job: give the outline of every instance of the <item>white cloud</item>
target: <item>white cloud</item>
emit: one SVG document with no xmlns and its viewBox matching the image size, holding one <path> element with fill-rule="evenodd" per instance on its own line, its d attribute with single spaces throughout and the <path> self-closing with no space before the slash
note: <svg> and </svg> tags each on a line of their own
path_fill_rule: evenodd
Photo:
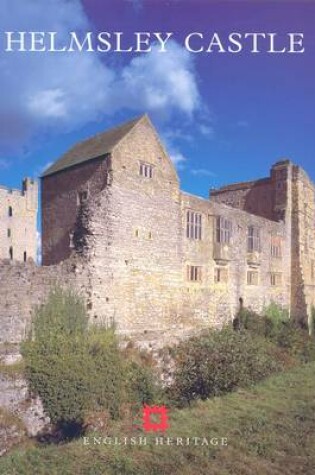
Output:
<svg viewBox="0 0 315 475">
<path fill-rule="evenodd" d="M 194 138 L 192 134 L 188 132 L 182 127 L 176 127 L 173 123 L 171 128 L 167 130 L 163 133 L 164 140 L 169 141 L 173 141 L 178 140 L 186 142 L 193 142 Z"/>
<path fill-rule="evenodd" d="M 214 134 L 214 128 L 210 125 L 203 124 L 201 123 L 199 127 L 200 133 L 203 135 L 209 137 L 207 138 L 212 138 Z"/>
<path fill-rule="evenodd" d="M 177 169 L 177 170 L 181 170 L 185 168 L 188 161 L 187 157 L 183 155 L 176 143 L 177 134 L 175 134 L 175 139 L 168 129 L 163 132 L 162 131 L 161 137 L 162 141 L 164 144 L 166 150 L 172 162 Z"/>
<path fill-rule="evenodd" d="M 159 53 L 156 47 L 149 53 L 137 56 L 122 66 L 114 68 L 106 64 L 106 56 L 93 53 L 1 53 L 0 60 L 1 72 L 0 81 L 1 99 L 0 122 L 0 155 L 21 154 L 34 138 L 39 137 L 47 132 L 57 135 L 82 126 L 123 110 L 139 113 L 147 111 L 164 123 L 171 120 L 175 112 L 191 120 L 201 105 L 192 56 L 176 43 L 169 41 L 167 53 Z M 30 0 L 26 2 L 21 0 L 2 0 L 0 22 L 0 31 L 57 31 L 61 43 L 69 31 L 92 30 L 80 0 Z"/>
<path fill-rule="evenodd" d="M 62 90 L 58 88 L 59 89 L 53 89 L 41 91 L 37 93 L 33 96 L 29 98 L 28 104 L 29 108 L 34 114 L 44 118 L 58 118 L 65 117 L 67 114 L 64 98 L 64 94 Z"/>
<path fill-rule="evenodd" d="M 174 165 L 178 168 L 183 168 L 183 166 L 187 160 L 185 156 L 180 152 L 175 150 L 174 152 L 170 151 L 170 158 Z"/>
<path fill-rule="evenodd" d="M 194 112 L 199 108 L 200 102 L 200 97 L 195 78 L 192 60 L 188 52 L 173 41 L 168 42 L 168 49 L 166 53 L 159 52 L 156 45 L 152 47 L 151 53 L 136 57 L 122 70 L 120 79 L 116 83 L 112 98 L 114 103 L 113 106 L 117 108 L 127 108 L 137 110 L 149 110 L 163 115 L 166 113 L 170 114 L 174 109 L 182 112 L 191 117 Z"/>
<path fill-rule="evenodd" d="M 197 176 L 215 177 L 218 176 L 213 172 L 212 172 L 209 170 L 201 168 L 197 169 L 191 169 L 191 174 Z"/>
</svg>

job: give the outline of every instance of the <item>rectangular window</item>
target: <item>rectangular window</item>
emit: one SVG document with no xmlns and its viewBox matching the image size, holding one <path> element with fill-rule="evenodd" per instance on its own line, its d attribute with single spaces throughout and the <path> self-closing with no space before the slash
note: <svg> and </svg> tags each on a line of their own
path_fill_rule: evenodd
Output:
<svg viewBox="0 0 315 475">
<path fill-rule="evenodd" d="M 216 283 L 227 283 L 228 279 L 228 268 L 218 267 L 216 269 L 215 267 L 215 272 L 214 279 Z"/>
<path fill-rule="evenodd" d="M 258 272 L 256 271 L 248 271 L 247 274 L 247 284 L 250 285 L 258 285 Z"/>
<path fill-rule="evenodd" d="M 196 281 L 201 281 L 201 266 L 187 266 L 187 280 L 189 281 L 193 281 L 198 282 Z"/>
<path fill-rule="evenodd" d="M 192 239 L 201 240 L 202 232 L 202 214 L 191 211 L 187 211 L 187 215 L 186 217 L 187 221 L 186 228 L 186 237 L 190 239 Z"/>
<path fill-rule="evenodd" d="M 153 174 L 153 166 L 149 164 L 142 162 L 141 161 L 139 172 L 141 176 L 148 178 L 152 178 Z"/>
<path fill-rule="evenodd" d="M 224 243 L 229 244 L 231 240 L 232 232 L 232 222 L 225 218 L 221 217 L 217 217 L 216 220 L 216 242 L 219 243 Z"/>
<path fill-rule="evenodd" d="M 274 273 L 274 272 L 270 274 L 270 285 L 273 286 L 280 286 L 282 283 L 282 277 L 281 273 Z"/>
<path fill-rule="evenodd" d="M 271 236 L 271 256 L 274 258 L 281 258 L 282 256 L 282 241 L 281 237 L 277 236 Z"/>
<path fill-rule="evenodd" d="M 78 206 L 81 205 L 87 201 L 88 197 L 88 191 L 86 190 L 81 190 L 83 191 L 79 191 L 77 197 L 77 204 Z"/>
<path fill-rule="evenodd" d="M 7 237 L 10 238 L 11 236 L 11 230 L 9 227 L 7 230 Z"/>
<path fill-rule="evenodd" d="M 260 229 L 254 226 L 249 226 L 248 229 L 247 244 L 247 248 L 248 252 L 260 252 Z"/>
</svg>

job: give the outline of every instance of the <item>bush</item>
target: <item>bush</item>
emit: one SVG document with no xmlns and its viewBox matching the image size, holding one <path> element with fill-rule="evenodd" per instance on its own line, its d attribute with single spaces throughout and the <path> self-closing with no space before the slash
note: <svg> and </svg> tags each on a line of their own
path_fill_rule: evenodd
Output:
<svg viewBox="0 0 315 475">
<path fill-rule="evenodd" d="M 74 293 L 56 288 L 50 293 L 47 303 L 35 311 L 30 334 L 22 346 L 22 353 L 25 359 L 25 371 L 30 390 L 41 398 L 45 410 L 53 423 L 59 427 L 68 435 L 81 430 L 83 425 L 85 412 L 89 410 L 108 410 L 112 417 L 117 417 L 120 402 L 123 392 L 122 388 L 123 380 L 123 362 L 119 352 L 118 345 L 113 330 L 93 328 L 89 330 L 84 304 Z"/>
<path fill-rule="evenodd" d="M 288 354 L 294 357 L 300 362 L 304 363 L 308 362 L 315 361 L 315 340 L 313 337 L 309 336 L 308 331 L 297 326 L 290 322 L 281 324 L 274 330 L 270 337 L 272 341 L 282 348 L 286 350 Z"/>
<path fill-rule="evenodd" d="M 153 399 L 156 389 L 149 371 L 141 364 L 141 360 L 126 359 L 120 350 L 113 328 L 88 326 L 88 320 L 83 302 L 74 293 L 57 288 L 51 292 L 45 305 L 36 309 L 29 336 L 22 346 L 22 353 L 25 359 L 25 372 L 30 390 L 41 398 L 45 410 L 52 422 L 68 436 L 83 430 L 85 412 L 105 411 L 113 418 L 117 418 L 124 403 L 138 403 L 149 402 Z"/>
<path fill-rule="evenodd" d="M 130 403 L 138 406 L 155 402 L 156 404 L 161 396 L 161 387 L 157 371 L 156 370 L 156 363 L 152 356 L 152 354 L 137 348 L 130 342 L 123 353 L 126 363 L 126 371 L 125 375 L 126 379 L 128 399 Z"/>
<path fill-rule="evenodd" d="M 128 388 L 129 402 L 140 405 L 152 403 L 152 402 L 157 400 L 158 396 L 158 387 L 156 382 L 154 378 L 149 369 L 136 363 L 133 361 L 127 364 L 126 372 L 126 376 L 128 384 Z"/>
<path fill-rule="evenodd" d="M 180 405 L 184 405 L 197 398 L 205 399 L 209 397 L 232 391 L 237 387 L 249 385 L 267 376 L 284 368 L 284 357 L 276 346 L 262 338 L 253 336 L 250 332 L 244 331 L 235 332 L 232 328 L 227 327 L 220 331 L 210 331 L 202 336 L 192 338 L 180 344 L 177 351 L 174 384 L 170 390 L 170 397 Z"/>
<path fill-rule="evenodd" d="M 268 306 L 264 308 L 262 315 L 260 315 L 253 311 L 245 308 L 242 308 L 238 313 L 233 322 L 233 326 L 235 330 L 248 330 L 253 334 L 272 338 L 281 330 L 284 325 L 290 325 L 289 313 L 288 310 L 281 307 L 273 301 Z"/>
<path fill-rule="evenodd" d="M 282 308 L 282 307 L 274 302 L 271 302 L 268 306 L 264 308 L 263 312 L 263 316 L 264 315 L 270 319 L 274 327 L 277 327 L 289 322 L 289 312 L 286 308 Z"/>
<path fill-rule="evenodd" d="M 257 314 L 245 308 L 240 310 L 233 322 L 233 326 L 235 330 L 248 330 L 254 335 L 264 336 L 279 347 L 287 352 L 288 357 L 292 357 L 299 362 L 309 362 L 315 360 L 315 338 L 309 336 L 308 331 L 289 319 L 289 314 L 287 310 L 282 308 L 274 302 L 263 310 L 263 316 Z"/>
<path fill-rule="evenodd" d="M 125 392 L 124 388 L 125 380 L 125 372 L 124 362 L 119 349 L 118 341 L 113 328 L 95 327 L 91 327 L 88 333 L 87 338 L 88 353 L 87 358 L 87 366 L 91 369 L 88 380 L 90 399 L 90 410 L 106 410 L 112 418 L 118 418 L 121 405 L 125 399 Z"/>
<path fill-rule="evenodd" d="M 57 288 L 50 293 L 47 303 L 41 307 L 37 308 L 35 312 L 29 337 L 22 346 L 22 352 L 26 364 L 25 371 L 30 390 L 40 396 L 45 410 L 53 422 L 63 427 L 69 426 L 76 426 L 82 424 L 84 411 L 87 409 L 89 400 L 89 389 L 87 383 L 88 375 L 90 370 L 89 363 L 86 359 L 87 349 L 85 334 L 87 330 L 87 321 L 83 303 L 72 292 L 65 292 Z"/>
<path fill-rule="evenodd" d="M 271 319 L 267 316 L 262 316 L 246 308 L 242 308 L 235 317 L 233 321 L 233 326 L 234 330 L 248 330 L 255 335 L 265 336 L 269 335 L 272 330 L 273 325 Z"/>
</svg>

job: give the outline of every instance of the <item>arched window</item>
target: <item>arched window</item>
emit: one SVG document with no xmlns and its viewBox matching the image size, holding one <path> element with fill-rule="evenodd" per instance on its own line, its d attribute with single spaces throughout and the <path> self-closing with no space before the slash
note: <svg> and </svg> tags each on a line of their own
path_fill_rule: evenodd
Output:
<svg viewBox="0 0 315 475">
<path fill-rule="evenodd" d="M 27 255 L 26 250 L 23 255 L 23 259 L 25 263 L 27 259 Z"/>
<path fill-rule="evenodd" d="M 14 247 L 10 246 L 9 251 L 9 255 L 11 260 L 13 260 L 13 248 Z"/>
<path fill-rule="evenodd" d="M 8 209 L 8 216 L 11 217 L 13 216 L 13 211 L 12 206 L 9 206 Z"/>
</svg>

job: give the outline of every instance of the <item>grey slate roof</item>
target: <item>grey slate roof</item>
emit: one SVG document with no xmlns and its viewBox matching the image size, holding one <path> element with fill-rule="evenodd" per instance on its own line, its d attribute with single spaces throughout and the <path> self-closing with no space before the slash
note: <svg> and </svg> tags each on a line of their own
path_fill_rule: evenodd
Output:
<svg viewBox="0 0 315 475">
<path fill-rule="evenodd" d="M 68 168 L 104 155 L 111 153 L 113 149 L 129 132 L 144 116 L 143 115 L 132 120 L 115 127 L 88 139 L 78 143 L 65 153 L 42 174 L 41 177 L 45 177 Z"/>
</svg>

